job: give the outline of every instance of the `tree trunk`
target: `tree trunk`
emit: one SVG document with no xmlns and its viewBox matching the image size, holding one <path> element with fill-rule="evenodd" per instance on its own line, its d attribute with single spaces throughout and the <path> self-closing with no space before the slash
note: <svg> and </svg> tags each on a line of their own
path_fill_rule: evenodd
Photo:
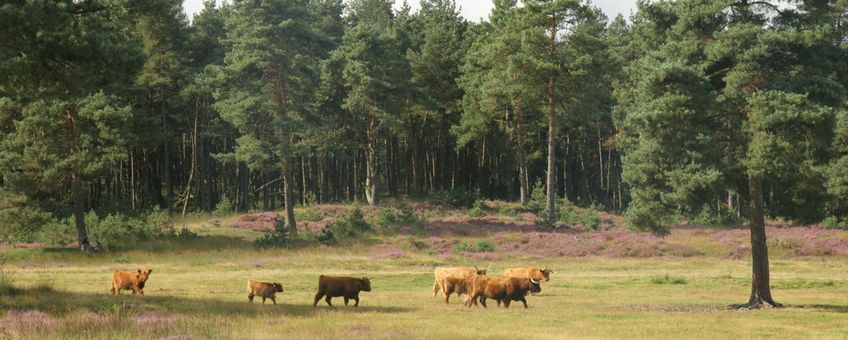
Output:
<svg viewBox="0 0 848 340">
<path fill-rule="evenodd" d="M 161 103 L 161 111 L 164 137 L 163 147 L 164 145 L 164 174 L 166 182 L 167 194 L 167 200 L 166 205 L 168 216 L 172 216 L 173 194 L 173 186 L 170 168 L 170 154 L 168 138 L 168 134 L 167 113 L 165 100 L 163 99 Z"/>
<path fill-rule="evenodd" d="M 549 75 L 548 90 L 548 145 L 546 189 L 546 209 L 548 218 L 553 218 L 556 212 L 555 207 L 556 192 L 555 189 L 555 151 L 556 127 L 556 83 L 557 73 L 554 69 Z M 551 20 L 550 53 L 552 60 L 556 58 L 557 15 L 552 15 Z"/>
<path fill-rule="evenodd" d="M 78 244 L 81 250 L 86 251 L 90 249 L 90 245 L 85 224 L 85 216 L 84 195 L 80 175 L 74 174 L 72 177 L 72 190 L 73 210 L 74 218 L 78 236 Z"/>
<path fill-rule="evenodd" d="M 366 159 L 366 178 L 365 189 L 366 199 L 369 205 L 373 206 L 376 205 L 376 196 L 378 187 L 377 182 L 377 174 L 376 176 L 377 166 L 378 131 L 379 127 L 376 117 L 372 116 L 368 131 L 368 143 Z"/>
<path fill-rule="evenodd" d="M 285 219 L 286 227 L 291 235 L 297 235 L 297 225 L 294 212 L 294 204 L 292 184 L 292 174 L 291 165 L 292 161 L 290 158 L 283 161 L 283 166 L 282 170 L 283 174 L 284 203 L 286 212 Z"/>
<path fill-rule="evenodd" d="M 770 290 L 770 286 L 768 252 L 768 248 L 766 240 L 765 223 L 764 217 L 765 213 L 762 189 L 762 179 L 758 176 L 751 176 L 749 180 L 750 206 L 750 223 L 752 258 L 752 287 L 749 302 L 746 304 L 735 306 L 738 308 L 759 308 L 764 306 L 777 307 L 783 306 L 773 300 Z"/>
<path fill-rule="evenodd" d="M 520 201 L 522 205 L 526 205 L 529 201 L 529 188 L 527 170 L 527 159 L 525 147 L 524 134 L 523 109 L 520 103 L 515 106 L 516 114 L 516 135 L 518 150 L 518 156 Z"/>
</svg>

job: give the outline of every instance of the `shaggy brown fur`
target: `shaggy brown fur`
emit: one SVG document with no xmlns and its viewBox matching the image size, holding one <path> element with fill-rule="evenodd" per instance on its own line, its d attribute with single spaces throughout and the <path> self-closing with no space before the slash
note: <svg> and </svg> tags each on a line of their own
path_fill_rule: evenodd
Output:
<svg viewBox="0 0 848 340">
<path fill-rule="evenodd" d="M 313 306 L 317 306 L 318 301 L 323 297 L 326 296 L 325 302 L 332 308 L 331 298 L 336 297 L 343 297 L 346 307 L 351 298 L 355 301 L 354 307 L 358 307 L 359 301 L 359 291 L 371 292 L 370 280 L 367 278 L 335 277 L 320 275 L 319 282 L 318 291 L 315 296 Z"/>
<path fill-rule="evenodd" d="M 254 296 L 258 296 L 262 298 L 263 305 L 265 303 L 266 299 L 270 299 L 276 305 L 275 297 L 275 293 L 279 292 L 282 293 L 283 291 L 283 286 L 278 282 L 268 282 L 253 280 L 249 280 L 247 283 L 247 290 L 249 302 L 253 303 Z"/>
<path fill-rule="evenodd" d="M 457 293 L 457 295 L 465 294 L 467 292 L 464 288 L 465 279 L 473 275 L 486 275 L 487 269 L 470 268 L 466 267 L 442 268 L 441 267 L 434 270 L 434 277 L 433 296 L 435 297 L 440 290 L 442 291 L 445 303 L 449 305 L 449 298 L 452 293 Z"/>
<path fill-rule="evenodd" d="M 143 290 L 148 279 L 152 269 L 143 270 L 139 269 L 135 272 L 114 271 L 112 274 L 112 286 L 110 290 L 111 294 L 120 294 L 120 290 L 132 290 L 134 294 L 138 293 L 139 294 L 144 295 Z"/>
</svg>

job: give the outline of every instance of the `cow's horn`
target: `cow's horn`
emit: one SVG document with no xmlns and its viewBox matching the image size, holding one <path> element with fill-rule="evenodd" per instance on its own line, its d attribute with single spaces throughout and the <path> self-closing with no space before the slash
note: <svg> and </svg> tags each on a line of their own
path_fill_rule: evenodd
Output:
<svg viewBox="0 0 848 340">
<path fill-rule="evenodd" d="M 530 281 L 534 284 L 540 284 L 540 282 L 536 280 L 531 278 Z"/>
</svg>

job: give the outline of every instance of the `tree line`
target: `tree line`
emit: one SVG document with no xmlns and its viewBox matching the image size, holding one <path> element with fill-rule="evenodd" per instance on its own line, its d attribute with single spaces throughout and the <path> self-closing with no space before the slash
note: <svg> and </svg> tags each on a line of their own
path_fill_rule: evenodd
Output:
<svg viewBox="0 0 848 340">
<path fill-rule="evenodd" d="M 848 216 L 848 114 L 845 110 L 848 69 L 848 0 L 769 1 L 723 0 L 640 1 L 636 14 L 610 20 L 587 0 L 496 0 L 488 19 L 478 23 L 462 19 L 454 0 L 423 0 L 415 13 L 406 2 L 396 11 L 392 0 L 236 0 L 217 8 L 212 0 L 190 22 L 182 12 L 182 0 L 12 0 L 0 5 L 0 217 L 2 238 L 24 241 L 51 219 L 72 217 L 81 247 L 88 245 L 84 215 L 89 211 L 143 212 L 158 207 L 170 213 L 286 208 L 286 229 L 296 233 L 295 205 L 358 200 L 376 205 L 381 198 L 456 193 L 527 202 L 535 188 L 546 196 L 545 217 L 556 218 L 558 199 L 625 213 L 631 227 L 663 234 L 674 222 L 698 216 L 747 219 L 751 225 L 755 261 L 752 303 L 769 302 L 764 218 L 782 218 L 805 223 Z"/>
</svg>

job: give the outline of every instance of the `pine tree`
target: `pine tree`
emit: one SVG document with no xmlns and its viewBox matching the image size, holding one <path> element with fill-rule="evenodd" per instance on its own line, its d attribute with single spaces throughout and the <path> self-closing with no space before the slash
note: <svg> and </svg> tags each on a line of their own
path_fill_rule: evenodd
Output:
<svg viewBox="0 0 848 340">
<path fill-rule="evenodd" d="M 126 100 L 128 89 L 141 61 L 141 52 L 126 28 L 131 22 L 126 10 L 111 1 L 43 1 L 22 3 L 18 6 L 0 6 L 0 95 L 0 168 L 4 189 L 24 197 L 30 209 L 35 205 L 60 215 L 68 211 L 73 213 L 79 246 L 84 250 L 90 249 L 84 215 L 88 207 L 86 188 L 126 157 L 126 149 L 130 140 L 129 127 L 133 112 Z M 55 209 L 57 203 L 67 209 Z M 20 213 L 26 213 L 26 209 L 14 209 Z"/>
<path fill-rule="evenodd" d="M 269 1 L 246 0 L 234 2 L 226 19 L 227 32 L 225 66 L 221 71 L 222 88 L 218 91 L 216 107 L 224 119 L 237 127 L 241 134 L 235 153 L 236 159 L 247 164 L 251 169 L 260 170 L 278 169 L 282 172 L 286 220 L 286 229 L 291 233 L 296 233 L 297 226 L 294 213 L 293 184 L 294 147 L 303 117 L 308 112 L 317 83 L 317 52 L 312 46 L 316 38 L 307 0 L 277 0 Z"/>
</svg>

